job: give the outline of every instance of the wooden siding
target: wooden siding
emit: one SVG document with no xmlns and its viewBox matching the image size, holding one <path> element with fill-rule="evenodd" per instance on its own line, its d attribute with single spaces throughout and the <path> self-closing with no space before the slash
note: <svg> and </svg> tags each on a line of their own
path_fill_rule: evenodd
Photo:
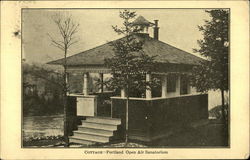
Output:
<svg viewBox="0 0 250 160">
<path fill-rule="evenodd" d="M 169 98 L 164 98 L 152 100 L 141 100 L 131 99 L 129 102 L 129 139 L 133 139 L 138 140 L 149 142 L 153 140 L 162 136 L 161 134 L 166 135 L 173 129 L 177 127 L 188 125 L 190 122 L 208 118 L 208 94 L 203 94 L 201 95 L 194 95 L 177 97 Z M 125 134 L 125 105 L 126 99 L 117 98 L 112 98 L 112 117 L 122 119 L 122 127 Z"/>
</svg>

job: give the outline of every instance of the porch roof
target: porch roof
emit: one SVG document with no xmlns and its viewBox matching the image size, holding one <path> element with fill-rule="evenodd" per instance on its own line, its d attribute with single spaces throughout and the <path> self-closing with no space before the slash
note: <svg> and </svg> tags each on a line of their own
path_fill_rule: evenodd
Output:
<svg viewBox="0 0 250 160">
<path fill-rule="evenodd" d="M 148 35 L 143 34 L 137 35 L 139 34 L 135 35 L 134 36 L 139 39 L 143 38 L 144 40 L 143 51 L 147 54 L 151 56 L 156 56 L 155 59 L 156 63 L 167 64 L 174 64 L 195 65 L 199 65 L 201 61 L 205 61 L 203 59 L 187 52 L 170 45 L 164 42 L 160 41 L 148 36 Z M 103 66 L 104 64 L 104 59 L 107 58 L 111 57 L 114 55 L 114 51 L 112 45 L 111 47 L 111 42 L 109 42 L 102 45 L 93 48 L 74 55 L 67 57 L 67 62 L 68 66 Z M 63 62 L 63 58 L 57 60 L 48 62 L 48 64 L 62 65 L 64 61 Z M 120 39 L 115 40 L 116 41 Z M 121 38 L 122 39 L 125 37 Z"/>
</svg>

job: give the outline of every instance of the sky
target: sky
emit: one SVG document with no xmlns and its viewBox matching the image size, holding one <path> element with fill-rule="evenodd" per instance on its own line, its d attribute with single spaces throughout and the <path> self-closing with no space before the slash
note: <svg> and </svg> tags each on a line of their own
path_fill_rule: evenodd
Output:
<svg viewBox="0 0 250 160">
<path fill-rule="evenodd" d="M 59 37 L 59 32 L 51 18 L 54 14 L 59 12 L 65 14 L 70 15 L 74 21 L 80 25 L 76 35 L 79 40 L 79 42 L 71 47 L 69 51 L 69 56 L 97 46 L 121 37 L 112 30 L 112 25 L 122 26 L 122 21 L 119 15 L 119 11 L 123 11 L 120 9 L 66 9 L 62 10 L 42 9 L 24 9 L 22 12 L 22 37 L 23 55 L 28 63 L 44 63 L 64 57 L 63 56 L 63 51 L 53 46 L 48 35 L 49 34 L 57 40 Z M 132 11 L 136 11 L 137 16 L 142 16 L 151 22 L 156 19 L 159 20 L 159 40 L 174 46 L 178 48 L 193 54 L 198 55 L 197 53 L 193 53 L 193 48 L 198 48 L 197 41 L 198 39 L 202 39 L 202 35 L 197 26 L 204 24 L 204 20 L 210 20 L 208 14 L 202 9 L 129 9 Z M 152 38 L 153 35 L 152 30 L 154 29 L 150 28 L 149 33 Z"/>
</svg>

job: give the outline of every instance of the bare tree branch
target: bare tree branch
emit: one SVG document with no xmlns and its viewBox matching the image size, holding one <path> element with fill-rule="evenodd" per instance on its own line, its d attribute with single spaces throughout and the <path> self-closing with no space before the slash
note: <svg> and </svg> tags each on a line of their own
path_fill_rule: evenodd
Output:
<svg viewBox="0 0 250 160">
<path fill-rule="evenodd" d="M 65 49 L 63 45 L 63 42 L 62 41 L 58 41 L 54 40 L 50 34 L 48 34 L 49 37 L 51 41 L 51 44 L 60 49 L 63 50 Z"/>
<path fill-rule="evenodd" d="M 54 46 L 60 49 L 65 51 L 65 49 L 69 49 L 72 45 L 78 42 L 77 40 L 73 41 L 74 37 L 74 36 L 78 31 L 79 24 L 74 23 L 72 20 L 71 16 L 67 17 L 69 18 L 63 19 L 63 17 L 59 14 L 55 14 L 52 18 L 52 19 L 58 28 L 59 31 L 62 38 L 62 40 L 56 40 L 51 36 L 48 34 L 51 41 Z"/>
<path fill-rule="evenodd" d="M 79 41 L 74 41 L 70 43 L 69 43 L 68 47 L 69 47 L 74 44 L 78 42 Z"/>
<path fill-rule="evenodd" d="M 78 42 L 77 40 L 73 41 L 74 37 L 75 39 L 75 34 L 76 34 L 78 30 L 79 24 L 75 24 L 71 17 L 71 16 L 66 18 L 61 16 L 60 14 L 57 14 L 53 16 L 52 19 L 56 25 L 59 31 L 61 39 L 57 41 L 48 34 L 50 38 L 52 44 L 56 47 L 64 51 L 64 59 L 63 64 L 62 64 L 64 68 L 63 77 L 63 84 L 64 98 L 63 102 L 64 108 L 64 130 L 65 146 L 67 147 L 69 143 L 68 139 L 67 122 L 67 92 L 69 88 L 68 84 L 67 83 L 67 56 L 69 48 L 74 44 Z"/>
</svg>

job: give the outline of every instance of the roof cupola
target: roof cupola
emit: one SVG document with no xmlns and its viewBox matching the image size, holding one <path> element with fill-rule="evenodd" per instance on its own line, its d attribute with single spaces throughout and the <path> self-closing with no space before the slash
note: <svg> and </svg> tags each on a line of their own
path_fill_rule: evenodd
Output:
<svg viewBox="0 0 250 160">
<path fill-rule="evenodd" d="M 139 33 L 143 33 L 148 34 L 148 28 L 154 24 L 152 23 L 147 20 L 142 16 L 140 16 L 132 22 L 133 28 L 134 26 L 134 31 Z"/>
<path fill-rule="evenodd" d="M 153 34 L 154 39 L 158 40 L 159 36 L 159 33 L 158 20 L 154 20 L 154 23 L 151 22 L 146 19 L 142 16 L 140 16 L 132 22 L 132 26 L 134 27 L 134 32 L 141 34 L 144 34 L 149 35 L 148 30 L 150 26 L 151 28 L 152 26 L 153 30 L 154 36 Z"/>
</svg>

